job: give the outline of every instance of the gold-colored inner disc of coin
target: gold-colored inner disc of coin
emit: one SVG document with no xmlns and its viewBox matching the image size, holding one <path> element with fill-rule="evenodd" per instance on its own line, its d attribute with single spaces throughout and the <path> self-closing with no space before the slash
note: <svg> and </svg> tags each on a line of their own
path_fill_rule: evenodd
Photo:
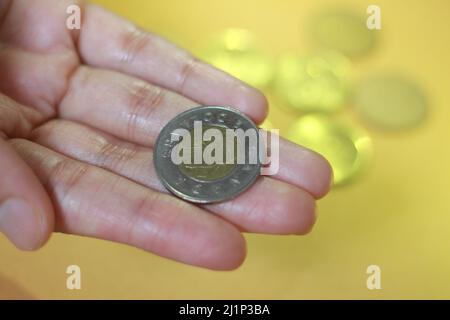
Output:
<svg viewBox="0 0 450 320">
<path fill-rule="evenodd" d="M 183 164 L 178 165 L 179 170 L 185 175 L 194 179 L 202 181 L 212 181 L 220 179 L 230 174 L 235 167 L 236 163 L 236 141 L 233 142 L 234 148 L 234 160 L 232 164 L 227 164 L 226 161 L 226 129 L 228 128 L 222 126 L 216 125 L 203 125 L 203 132 L 209 129 L 213 128 L 218 129 L 222 133 L 223 141 L 222 148 L 223 146 L 223 159 L 222 164 L 209 164 L 205 163 L 202 156 L 202 161 L 199 165 L 194 163 L 194 153 L 195 149 L 194 140 L 194 130 L 191 131 L 191 163 L 189 164 L 181 163 Z M 214 141 L 204 141 L 202 138 L 202 151 L 211 143 Z"/>
</svg>

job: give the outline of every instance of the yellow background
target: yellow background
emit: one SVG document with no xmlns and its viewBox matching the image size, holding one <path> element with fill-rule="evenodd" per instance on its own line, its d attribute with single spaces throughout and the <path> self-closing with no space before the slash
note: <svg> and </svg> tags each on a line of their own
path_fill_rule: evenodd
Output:
<svg viewBox="0 0 450 320">
<path fill-rule="evenodd" d="M 379 4 L 382 14 L 382 27 L 380 41 L 375 51 L 355 64 L 357 77 L 378 70 L 398 70 L 409 75 L 423 86 L 430 100 L 430 113 L 425 123 L 418 128 L 404 133 L 387 133 L 367 127 L 374 143 L 375 153 L 370 170 L 353 184 L 333 190 L 329 196 L 319 202 L 319 219 L 313 232 L 306 237 L 248 235 L 248 258 L 242 267 L 232 272 L 213 272 L 172 262 L 130 247 L 98 240 L 56 234 L 43 249 L 34 253 L 19 252 L 0 235 L 0 298 L 258 298 L 293 299 L 316 298 L 450 298 L 450 105 L 450 2 L 445 0 L 423 1 L 355 0 L 338 2 L 364 14 L 368 4 Z M 213 34 L 227 27 L 241 27 L 250 29 L 274 56 L 287 50 L 306 51 L 308 47 L 303 28 L 305 19 L 318 9 L 336 4 L 336 1 L 257 0 L 193 1 L 97 0 L 101 4 L 195 52 Z M 78 264 L 82 271 L 82 291 L 68 291 L 65 286 L 67 265 Z M 382 272 L 382 289 L 370 291 L 366 287 L 366 268 L 372 264 L 380 265 Z M 292 118 L 273 107 L 270 117 L 275 126 L 282 129 L 291 124 Z M 358 118 L 349 113 L 350 118 L 358 122 Z"/>
</svg>

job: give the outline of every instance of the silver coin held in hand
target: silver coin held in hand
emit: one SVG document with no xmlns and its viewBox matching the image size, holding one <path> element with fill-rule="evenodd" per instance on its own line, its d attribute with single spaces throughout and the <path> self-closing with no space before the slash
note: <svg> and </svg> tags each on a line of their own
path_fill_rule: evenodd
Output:
<svg viewBox="0 0 450 320">
<path fill-rule="evenodd" d="M 154 163 L 158 176 L 165 187 L 176 196 L 188 201 L 198 203 L 211 203 L 223 201 L 234 197 L 243 192 L 252 185 L 260 174 L 261 166 L 259 154 L 259 146 L 260 140 L 257 127 L 248 117 L 233 108 L 221 106 L 203 106 L 193 108 L 178 115 L 169 122 L 161 131 L 156 142 L 154 152 Z"/>
</svg>

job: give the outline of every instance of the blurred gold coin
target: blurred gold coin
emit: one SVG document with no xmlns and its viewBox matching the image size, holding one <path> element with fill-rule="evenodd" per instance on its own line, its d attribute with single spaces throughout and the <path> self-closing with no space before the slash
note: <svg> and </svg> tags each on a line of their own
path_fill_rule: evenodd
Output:
<svg viewBox="0 0 450 320">
<path fill-rule="evenodd" d="M 291 53 L 283 55 L 278 61 L 274 83 L 274 87 L 279 96 L 285 100 L 292 107 L 303 112 L 333 112 L 340 108 L 346 100 L 347 94 L 348 79 L 350 75 L 351 64 L 344 56 L 330 51 L 319 55 L 311 56 L 307 56 Z"/>
<path fill-rule="evenodd" d="M 369 78 L 361 82 L 356 88 L 354 98 L 354 105 L 358 113 L 366 120 L 378 126 L 388 129 L 405 129 L 410 128 L 418 124 L 425 118 L 427 109 L 427 103 L 426 98 L 423 92 L 415 83 L 401 76 L 393 74 L 380 74 Z"/>
<path fill-rule="evenodd" d="M 330 163 L 333 169 L 334 175 L 334 184 L 339 185 L 348 182 L 358 174 L 366 166 L 369 159 L 372 154 L 372 143 L 370 138 L 365 132 L 349 123 L 340 122 L 322 115 L 307 115 L 299 119 L 290 129 L 287 138 L 296 143 L 302 145 L 319 153 L 325 157 Z"/>
<path fill-rule="evenodd" d="M 369 51 L 375 45 L 375 31 L 367 29 L 365 17 L 357 15 L 350 11 L 343 9 L 330 9 L 317 14 L 312 20 L 308 29 L 313 42 L 321 48 L 326 49 L 335 50 L 350 57 L 359 56 Z"/>
<path fill-rule="evenodd" d="M 258 46 L 254 36 L 248 31 L 244 29 L 227 29 L 218 35 L 200 55 L 202 59 L 247 83 L 259 88 L 263 88 L 267 86 L 271 80 L 273 75 L 273 62 L 269 55 L 265 54 Z"/>
</svg>

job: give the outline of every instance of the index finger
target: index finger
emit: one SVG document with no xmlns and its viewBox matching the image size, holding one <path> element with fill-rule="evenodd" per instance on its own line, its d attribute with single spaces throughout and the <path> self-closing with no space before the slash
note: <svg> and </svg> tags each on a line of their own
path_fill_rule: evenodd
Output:
<svg viewBox="0 0 450 320">
<path fill-rule="evenodd" d="M 86 5 L 83 24 L 78 40 L 79 52 L 83 61 L 89 65 L 118 71 L 142 78 L 147 81 L 176 92 L 202 104 L 211 105 L 227 105 L 235 107 L 252 117 L 255 122 L 259 123 L 263 121 L 267 114 L 267 101 L 262 93 L 239 80 L 199 60 L 186 51 L 158 36 L 141 30 L 131 23 L 95 5 Z"/>
</svg>

